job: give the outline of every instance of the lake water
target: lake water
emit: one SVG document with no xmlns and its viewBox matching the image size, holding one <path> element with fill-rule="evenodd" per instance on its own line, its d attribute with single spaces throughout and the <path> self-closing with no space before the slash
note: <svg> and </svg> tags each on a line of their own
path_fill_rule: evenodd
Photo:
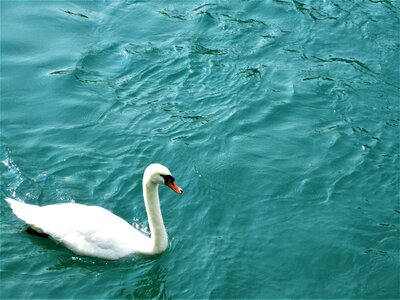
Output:
<svg viewBox="0 0 400 300">
<path fill-rule="evenodd" d="M 161 206 L 170 241 L 170 248 L 160 256 L 148 258 L 137 256 L 111 261 L 78 256 L 59 245 L 21 231 L 23 225 L 1 199 L 1 298 L 116 298 L 120 299 L 257 298 L 400 298 L 400 232 L 399 175 L 400 9 L 399 2 L 387 0 L 328 0 L 324 1 L 290 0 L 258 1 L 1 1 L 1 197 L 15 197 L 29 203 L 42 205 L 72 201 L 103 206 L 143 230 L 148 228 L 141 187 L 142 170 L 153 161 L 167 165 L 185 192 L 182 196 L 160 187 Z"/>
</svg>

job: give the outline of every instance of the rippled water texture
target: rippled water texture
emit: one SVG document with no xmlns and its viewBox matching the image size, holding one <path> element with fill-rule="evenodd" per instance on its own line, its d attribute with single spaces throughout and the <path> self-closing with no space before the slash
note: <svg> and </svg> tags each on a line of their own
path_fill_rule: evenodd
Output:
<svg viewBox="0 0 400 300">
<path fill-rule="evenodd" d="M 1 198 L 9 196 L 40 205 L 72 201 L 106 207 L 135 226 L 147 230 L 148 226 L 141 193 L 141 179 L 144 168 L 151 162 L 160 162 L 168 166 L 185 192 L 181 198 L 163 187 L 160 195 L 164 218 L 170 238 L 170 248 L 163 255 L 151 258 L 133 257 L 112 262 L 77 256 L 53 242 L 21 232 L 22 224 L 1 199 L 1 298 L 12 298 L 400 298 L 399 228 L 400 224 L 399 185 L 399 53 L 400 47 L 399 2 L 387 0 L 328 0 L 324 1 L 274 0 L 270 1 L 73 1 L 1 1 Z"/>
</svg>

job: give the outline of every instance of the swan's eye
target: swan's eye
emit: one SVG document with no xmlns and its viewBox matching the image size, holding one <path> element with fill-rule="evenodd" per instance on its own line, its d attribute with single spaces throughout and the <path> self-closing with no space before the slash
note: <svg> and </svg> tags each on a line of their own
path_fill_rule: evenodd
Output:
<svg viewBox="0 0 400 300">
<path fill-rule="evenodd" d="M 164 183 L 166 184 L 170 182 L 173 183 L 174 183 L 175 179 L 170 175 L 161 175 L 160 173 L 160 176 L 164 179 Z"/>
</svg>

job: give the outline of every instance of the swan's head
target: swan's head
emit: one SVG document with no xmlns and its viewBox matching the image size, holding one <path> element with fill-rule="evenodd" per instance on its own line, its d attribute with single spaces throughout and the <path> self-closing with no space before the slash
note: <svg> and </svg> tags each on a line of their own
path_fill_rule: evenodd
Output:
<svg viewBox="0 0 400 300">
<path fill-rule="evenodd" d="M 169 187 L 177 193 L 182 194 L 183 190 L 175 183 L 175 180 L 170 171 L 164 166 L 160 164 L 156 163 L 152 164 L 151 164 L 145 169 L 143 180 L 145 183 L 150 182 L 154 184 L 156 184 L 165 185 Z"/>
</svg>

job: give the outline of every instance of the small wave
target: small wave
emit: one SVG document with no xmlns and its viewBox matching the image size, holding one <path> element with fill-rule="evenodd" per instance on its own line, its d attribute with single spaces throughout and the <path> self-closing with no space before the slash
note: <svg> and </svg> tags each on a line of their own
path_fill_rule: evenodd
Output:
<svg viewBox="0 0 400 300">
<path fill-rule="evenodd" d="M 19 167 L 13 158 L 9 151 L 5 146 L 1 145 L 1 160 L 0 162 L 2 166 L 2 186 L 4 186 L 7 194 L 12 198 L 21 199 L 25 201 L 33 201 L 37 200 L 41 193 L 41 189 L 35 182 L 25 175 L 21 171 Z"/>
</svg>

